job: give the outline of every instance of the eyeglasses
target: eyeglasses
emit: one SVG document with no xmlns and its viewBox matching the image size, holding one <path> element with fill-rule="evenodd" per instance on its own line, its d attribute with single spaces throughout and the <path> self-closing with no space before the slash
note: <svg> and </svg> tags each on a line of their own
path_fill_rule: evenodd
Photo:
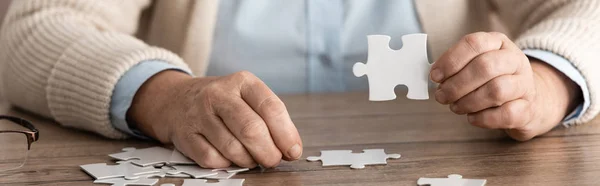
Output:
<svg viewBox="0 0 600 186">
<path fill-rule="evenodd" d="M 25 165 L 30 148 L 31 150 L 31 144 L 39 139 L 39 131 L 28 121 L 21 118 L 10 116 L 0 115 L 0 121 L 10 121 L 8 122 L 0 122 L 0 172 L 17 169 Z M 27 128 L 23 130 L 21 127 Z"/>
</svg>

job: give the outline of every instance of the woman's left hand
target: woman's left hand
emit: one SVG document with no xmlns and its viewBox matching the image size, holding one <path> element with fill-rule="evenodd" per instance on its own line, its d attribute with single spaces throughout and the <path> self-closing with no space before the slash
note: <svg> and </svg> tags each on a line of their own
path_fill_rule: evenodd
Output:
<svg viewBox="0 0 600 186">
<path fill-rule="evenodd" d="M 440 103 L 450 105 L 450 111 L 461 115 L 466 114 L 470 124 L 488 129 L 504 129 L 508 135 L 517 140 L 524 141 L 547 132 L 557 125 L 581 100 L 581 90 L 576 84 L 559 71 L 541 61 L 530 59 L 504 34 L 480 32 L 467 35 L 442 55 L 432 66 L 430 76 L 434 82 L 440 83 L 435 93 L 435 99 Z"/>
</svg>

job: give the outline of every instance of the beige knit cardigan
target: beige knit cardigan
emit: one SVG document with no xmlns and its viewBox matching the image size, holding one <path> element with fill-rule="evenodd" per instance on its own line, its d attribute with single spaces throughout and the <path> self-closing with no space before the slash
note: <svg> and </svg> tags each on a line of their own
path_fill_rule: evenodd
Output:
<svg viewBox="0 0 600 186">
<path fill-rule="evenodd" d="M 157 59 L 191 70 L 197 75 L 204 74 L 210 49 L 218 2 L 214 0 L 19 0 L 13 2 L 3 23 L 0 39 L 1 88 L 5 98 L 14 105 L 57 121 L 62 125 L 95 132 L 110 138 L 123 138 L 127 135 L 117 130 L 110 124 L 109 107 L 113 89 L 118 79 L 132 66 L 144 60 Z M 429 36 L 431 54 L 434 60 L 452 44 L 466 34 L 478 31 L 491 31 L 497 29 L 490 20 L 495 17 L 503 24 L 506 32 L 522 49 L 542 49 L 561 55 L 572 62 L 585 78 L 590 91 L 591 106 L 576 123 L 580 124 L 590 120 L 600 112 L 600 36 L 600 0 L 416 0 L 416 6 L 423 29 Z"/>
</svg>

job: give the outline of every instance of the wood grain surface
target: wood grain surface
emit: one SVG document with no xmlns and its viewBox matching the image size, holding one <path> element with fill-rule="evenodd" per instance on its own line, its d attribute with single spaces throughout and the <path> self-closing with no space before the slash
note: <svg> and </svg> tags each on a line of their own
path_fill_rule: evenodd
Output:
<svg viewBox="0 0 600 186">
<path fill-rule="evenodd" d="M 369 148 L 384 148 L 386 152 L 403 154 L 401 159 L 388 161 L 388 165 L 369 166 L 361 170 L 353 170 L 348 167 L 322 167 L 319 162 L 298 161 L 281 163 L 276 169 L 255 169 L 233 177 L 246 179 L 245 185 L 415 185 L 418 177 L 445 177 L 449 174 L 460 174 L 467 178 L 487 179 L 488 186 L 505 185 L 600 185 L 600 118 L 585 125 L 569 128 L 559 127 L 547 134 L 527 142 L 517 142 L 508 138 L 502 131 L 481 129 L 469 125 L 464 117 L 452 114 L 445 106 L 437 104 L 433 100 L 419 101 L 401 99 L 385 102 L 369 102 L 365 93 L 341 93 L 339 94 L 297 95 L 282 97 L 302 137 L 305 149 L 303 157 L 318 155 L 320 150 L 350 149 L 357 152 Z M 93 185 L 92 178 L 79 169 L 79 165 L 94 163 L 112 163 L 108 154 L 118 152 L 125 147 L 143 148 L 158 145 L 152 142 L 140 140 L 110 140 L 91 133 L 62 127 L 55 123 L 8 106 L 5 101 L 0 101 L 0 113 L 28 118 L 40 131 L 40 140 L 33 144 L 27 164 L 21 169 L 0 173 L 0 185 Z M 182 178 L 162 178 L 160 183 L 182 184 Z M 11 146 L 0 141 L 0 146 Z"/>
</svg>

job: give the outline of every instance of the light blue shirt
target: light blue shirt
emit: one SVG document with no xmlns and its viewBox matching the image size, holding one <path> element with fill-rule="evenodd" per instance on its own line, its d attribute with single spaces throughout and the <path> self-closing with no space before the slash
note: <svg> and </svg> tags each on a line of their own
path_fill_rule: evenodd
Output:
<svg viewBox="0 0 600 186">
<path fill-rule="evenodd" d="M 222 0 L 220 2 L 213 47 L 207 74 L 213 76 L 227 75 L 242 70 L 250 71 L 262 80 L 277 94 L 286 93 L 338 92 L 368 89 L 367 78 L 355 78 L 351 69 L 354 62 L 367 62 L 367 35 L 374 34 L 390 35 L 392 39 L 390 46 L 393 50 L 402 48 L 401 35 L 422 32 L 412 0 L 379 0 L 375 1 L 353 0 L 316 0 L 294 1 L 259 0 L 248 1 L 240 0 Z M 180 69 L 160 61 L 145 61 L 135 66 L 124 74 L 117 83 L 112 97 L 110 109 L 112 123 L 116 128 L 133 135 L 142 137 L 139 132 L 126 123 L 125 117 L 135 93 L 144 82 L 158 72 L 169 69 Z M 553 53 L 537 50 L 524 50 L 527 55 L 549 63 L 564 73 L 581 87 L 586 101 L 566 119 L 565 123 L 580 116 L 589 105 L 588 92 L 582 76 L 569 61 Z"/>
</svg>

